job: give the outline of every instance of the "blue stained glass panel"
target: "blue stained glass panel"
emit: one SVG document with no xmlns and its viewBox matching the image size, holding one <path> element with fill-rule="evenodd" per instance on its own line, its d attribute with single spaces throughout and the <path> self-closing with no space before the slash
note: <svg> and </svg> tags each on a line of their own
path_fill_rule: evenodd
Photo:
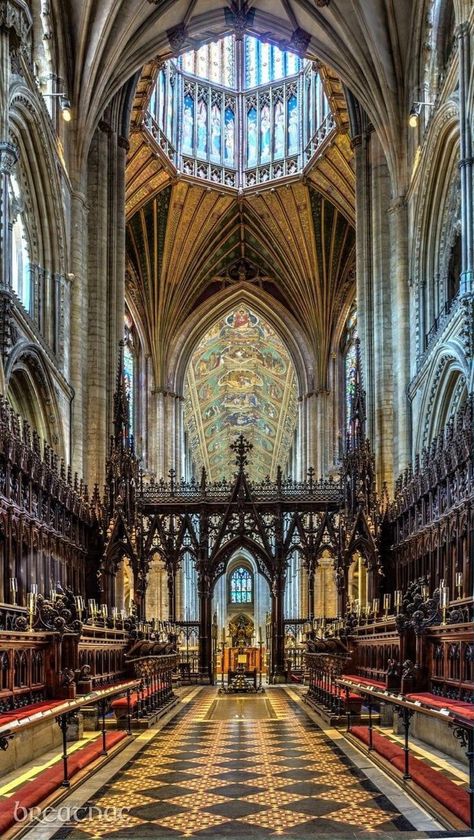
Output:
<svg viewBox="0 0 474 840">
<path fill-rule="evenodd" d="M 217 161 L 221 161 L 221 108 L 216 104 L 214 104 L 211 109 L 210 142 L 210 151 L 211 159 Z"/>
<path fill-rule="evenodd" d="M 229 106 L 225 111 L 225 141 L 224 151 L 225 164 L 234 165 L 235 127 L 235 116 L 233 111 Z"/>
<path fill-rule="evenodd" d="M 285 153 L 285 120 L 284 107 L 282 101 L 276 101 L 274 108 L 274 157 L 283 157 Z"/>
<path fill-rule="evenodd" d="M 258 149 L 257 138 L 257 112 L 255 108 L 251 108 L 248 112 L 247 117 L 247 166 L 255 166 L 257 163 L 257 153 Z"/>
<path fill-rule="evenodd" d="M 134 435 L 134 356 L 128 344 L 126 344 L 124 348 L 124 374 L 125 384 L 129 405 L 130 434 Z"/>
<path fill-rule="evenodd" d="M 271 136 L 270 129 L 271 125 L 270 114 L 270 106 L 266 104 L 262 106 L 260 113 L 260 160 L 262 163 L 269 162 L 271 150 L 270 145 Z"/>
<path fill-rule="evenodd" d="M 197 153 L 199 154 L 206 155 L 207 151 L 207 104 L 204 100 L 200 99 L 198 103 L 197 112 Z"/>
<path fill-rule="evenodd" d="M 246 87 L 255 87 L 258 83 L 258 70 L 257 66 L 258 60 L 258 42 L 255 38 L 245 37 L 245 69 Z"/>
<path fill-rule="evenodd" d="M 251 603 L 253 594 L 252 589 L 252 575 L 248 570 L 242 567 L 238 567 L 232 572 L 230 580 L 230 599 L 231 603 Z"/>
<path fill-rule="evenodd" d="M 351 343 L 346 353 L 345 362 L 346 390 L 346 423 L 349 424 L 352 406 L 351 407 L 352 400 L 355 394 L 356 366 L 356 347 L 355 343 Z"/>
<path fill-rule="evenodd" d="M 299 144 L 298 141 L 298 127 L 299 117 L 297 101 L 297 97 L 293 95 L 288 99 L 288 154 L 297 154 Z"/>
<path fill-rule="evenodd" d="M 189 153 L 193 152 L 194 117 L 194 101 L 191 95 L 186 94 L 184 98 L 183 123 L 183 136 L 182 134 L 183 151 Z"/>
</svg>

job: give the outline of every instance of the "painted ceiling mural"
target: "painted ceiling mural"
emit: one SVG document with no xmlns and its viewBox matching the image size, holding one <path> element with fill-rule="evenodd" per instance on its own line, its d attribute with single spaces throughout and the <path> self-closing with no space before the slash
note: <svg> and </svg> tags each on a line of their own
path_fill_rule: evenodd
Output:
<svg viewBox="0 0 474 840">
<path fill-rule="evenodd" d="M 189 442 L 198 473 L 204 465 L 211 480 L 219 480 L 234 473 L 233 456 L 228 447 L 242 431 L 254 446 L 249 467 L 251 480 L 259 481 L 269 477 L 275 478 L 277 466 L 284 466 L 293 438 L 297 417 L 297 390 L 295 370 L 287 350 L 280 338 L 267 321 L 243 303 L 237 306 L 211 328 L 200 341 L 191 357 L 186 376 L 184 417 Z"/>
</svg>

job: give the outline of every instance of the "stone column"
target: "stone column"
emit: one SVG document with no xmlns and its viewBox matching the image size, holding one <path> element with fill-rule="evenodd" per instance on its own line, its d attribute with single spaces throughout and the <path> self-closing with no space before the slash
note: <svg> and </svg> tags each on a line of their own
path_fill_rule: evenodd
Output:
<svg viewBox="0 0 474 840">
<path fill-rule="evenodd" d="M 166 475 L 170 469 L 175 469 L 175 395 L 171 393 L 165 393 L 164 398 L 164 439 L 165 461 L 165 469 Z"/>
<path fill-rule="evenodd" d="M 370 145 L 373 131 L 369 130 L 353 139 L 356 181 L 356 254 L 357 300 L 357 329 L 361 344 L 361 353 L 364 384 L 367 395 L 366 403 L 367 413 L 367 434 L 373 441 L 374 433 L 374 380 L 373 361 L 374 357 L 373 338 L 373 304 L 372 259 L 371 243 L 372 239 L 371 222 L 371 205 L 370 182 L 371 173 L 370 158 Z"/>
<path fill-rule="evenodd" d="M 84 434 L 86 430 L 86 421 L 84 399 L 84 390 L 86 381 L 87 357 L 87 333 L 88 313 L 87 309 L 88 293 L 86 260 L 87 248 L 87 217 L 88 209 L 84 193 L 79 191 L 71 191 L 71 240 L 70 261 L 72 277 L 70 314 L 70 379 L 74 392 L 72 407 L 72 469 L 80 474 L 84 475 Z"/>
<path fill-rule="evenodd" d="M 457 34 L 459 49 L 459 102 L 460 124 L 460 158 L 461 188 L 461 226 L 462 264 L 460 282 L 460 296 L 474 293 L 474 216 L 473 195 L 474 191 L 473 178 L 474 169 L 473 161 L 472 114 L 468 113 L 469 91 L 472 84 L 471 31 L 471 25 L 466 21 L 458 27 Z"/>
<path fill-rule="evenodd" d="M 166 473 L 165 464 L 165 422 L 164 399 L 164 395 L 163 391 L 158 391 L 155 393 L 156 407 L 156 470 L 158 478 L 165 477 Z"/>
<path fill-rule="evenodd" d="M 389 207 L 391 240 L 392 318 L 392 333 L 397 349 L 392 355 L 393 361 L 393 378 L 394 396 L 393 400 L 394 420 L 394 477 L 398 476 L 411 460 L 411 408 L 407 394 L 410 376 L 409 290 L 408 265 L 408 224 L 407 205 L 405 197 L 401 196 Z"/>
<path fill-rule="evenodd" d="M 10 95 L 11 57 L 13 43 L 22 37 L 21 24 L 24 14 L 16 4 L 3 2 L 0 6 L 0 158 L 0 284 L 2 288 L 11 290 L 11 240 L 9 182 L 10 176 L 18 157 L 18 149 L 10 143 L 9 99 Z"/>
<path fill-rule="evenodd" d="M 88 307 L 88 328 L 85 348 L 88 353 L 87 402 L 87 421 L 88 445 L 85 453 L 88 483 L 91 487 L 95 482 L 102 483 L 105 472 L 106 448 L 110 432 L 107 422 L 107 408 L 109 395 L 107 385 L 107 330 L 109 319 L 107 287 L 108 281 L 108 203 L 109 196 L 108 171 L 108 137 L 106 131 L 98 130 L 94 136 L 88 158 L 88 196 L 90 208 L 88 243 L 88 273 L 90 278 L 94 278 L 94 282 L 90 284 Z"/>
<path fill-rule="evenodd" d="M 298 480 L 303 480 L 307 469 L 306 446 L 306 434 L 305 411 L 305 401 L 303 397 L 298 397 L 298 413 L 297 422 L 298 426 L 296 455 L 297 459 L 297 471 L 296 476 Z"/>
<path fill-rule="evenodd" d="M 384 481 L 393 482 L 393 398 L 392 313 L 394 304 L 391 298 L 390 263 L 390 233 L 388 209 L 391 201 L 390 177 L 384 153 L 377 136 L 374 132 L 371 136 L 371 173 L 370 196 L 371 218 L 371 264 L 372 268 L 371 297 L 373 309 L 371 316 L 373 356 L 371 367 L 373 374 L 373 399 L 371 400 L 373 415 L 371 443 L 376 457 L 377 484 L 380 489 Z"/>
</svg>

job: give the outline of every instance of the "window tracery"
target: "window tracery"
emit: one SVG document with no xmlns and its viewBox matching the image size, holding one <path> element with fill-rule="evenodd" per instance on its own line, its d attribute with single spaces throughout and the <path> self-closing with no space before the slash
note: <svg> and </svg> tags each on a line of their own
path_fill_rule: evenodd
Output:
<svg viewBox="0 0 474 840">
<path fill-rule="evenodd" d="M 354 305 L 351 311 L 346 324 L 344 340 L 343 353 L 344 364 L 345 414 L 344 418 L 345 422 L 345 428 L 347 429 L 350 421 L 352 400 L 355 394 L 356 370 L 357 362 L 356 348 L 357 328 L 357 311 Z"/>
<path fill-rule="evenodd" d="M 31 308 L 31 275 L 29 254 L 26 231 L 23 215 L 23 204 L 18 183 L 13 173 L 10 177 L 10 200 L 12 227 L 11 242 L 11 277 L 12 289 L 21 301 L 28 313 Z"/>
<path fill-rule="evenodd" d="M 185 53 L 175 61 L 169 61 L 161 66 L 150 100 L 146 124 L 155 136 L 161 131 L 160 144 L 183 173 L 223 183 L 230 187 L 247 186 L 301 171 L 314 150 L 314 137 L 330 113 L 329 105 L 315 64 L 252 36 L 245 36 L 243 42 L 237 42 L 232 35 Z M 239 121 L 244 124 L 239 131 Z M 326 138 L 326 130 L 320 136 Z"/>
<path fill-rule="evenodd" d="M 134 339 L 133 323 L 129 315 L 126 314 L 124 324 L 124 374 L 125 384 L 129 407 L 129 412 L 130 434 L 135 435 L 135 389 L 136 353 Z"/>
<path fill-rule="evenodd" d="M 250 571 L 243 566 L 239 566 L 231 572 L 229 584 L 230 603 L 235 604 L 251 604 L 253 601 L 253 577 Z"/>
</svg>

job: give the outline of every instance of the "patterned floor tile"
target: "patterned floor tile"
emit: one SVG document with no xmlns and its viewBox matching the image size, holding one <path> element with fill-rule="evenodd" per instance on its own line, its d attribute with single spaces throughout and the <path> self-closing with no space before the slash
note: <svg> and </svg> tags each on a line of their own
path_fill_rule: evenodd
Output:
<svg viewBox="0 0 474 840">
<path fill-rule="evenodd" d="M 69 840 L 106 840 L 189 837 L 241 840 L 265 840 L 269 837 L 312 838 L 331 836 L 346 840 L 364 832 L 374 836 L 395 838 L 412 827 L 363 774 L 344 755 L 282 690 L 268 690 L 267 697 L 276 714 L 273 719 L 210 720 L 216 691 L 209 688 L 191 702 L 144 747 L 141 752 L 98 793 L 90 804 L 100 807 L 129 807 L 129 814 L 110 823 L 93 817 L 62 830 L 60 836 Z"/>
</svg>

